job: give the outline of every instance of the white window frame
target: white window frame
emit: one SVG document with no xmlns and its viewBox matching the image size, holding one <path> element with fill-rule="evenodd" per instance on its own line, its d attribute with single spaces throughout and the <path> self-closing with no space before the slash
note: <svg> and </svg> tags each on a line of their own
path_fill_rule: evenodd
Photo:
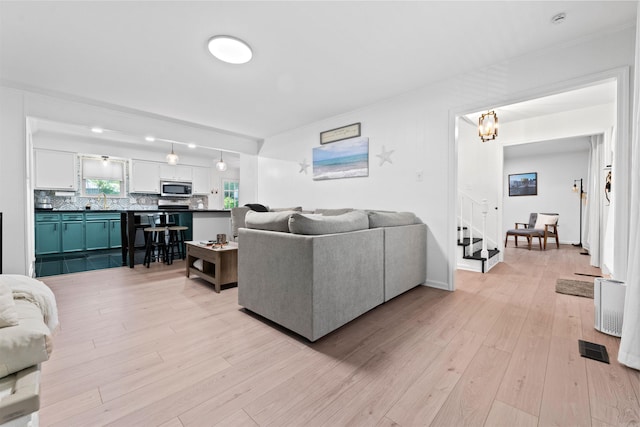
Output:
<svg viewBox="0 0 640 427">
<path fill-rule="evenodd" d="M 235 193 L 236 192 L 234 199 L 237 201 L 236 206 L 239 206 L 239 180 L 235 179 L 223 179 L 222 182 L 223 209 L 232 209 L 225 206 L 225 200 L 227 196 L 227 191 L 231 191 L 225 189 L 227 183 L 232 183 L 236 185 Z"/>
<path fill-rule="evenodd" d="M 85 155 L 80 156 L 80 185 L 81 187 L 80 192 L 83 197 L 98 197 L 103 195 L 103 193 L 96 194 L 92 193 L 87 193 L 87 180 L 96 179 L 103 179 L 108 181 L 110 180 L 100 177 L 85 177 L 85 161 L 103 161 L 103 156 Z M 127 198 L 127 183 L 126 181 L 127 177 L 126 173 L 127 169 L 127 160 L 118 158 L 109 157 L 107 161 L 113 164 L 117 164 L 120 166 L 122 179 L 121 180 L 115 179 L 110 179 L 113 181 L 120 181 L 120 192 L 117 194 L 104 194 L 109 198 Z"/>
</svg>

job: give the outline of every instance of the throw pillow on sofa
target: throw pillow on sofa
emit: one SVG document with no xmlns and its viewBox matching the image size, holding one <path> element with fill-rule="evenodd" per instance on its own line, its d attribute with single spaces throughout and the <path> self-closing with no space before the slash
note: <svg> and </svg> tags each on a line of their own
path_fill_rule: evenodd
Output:
<svg viewBox="0 0 640 427">
<path fill-rule="evenodd" d="M 330 216 L 294 213 L 289 220 L 289 231 L 294 234 L 315 235 L 342 233 L 360 230 L 364 230 L 369 228 L 369 222 L 365 211 L 352 211 L 340 215 Z"/>
<path fill-rule="evenodd" d="M 17 325 L 19 320 L 17 310 L 16 312 L 13 296 L 12 290 L 7 286 L 1 283 L 0 284 L 0 328 Z"/>
<path fill-rule="evenodd" d="M 369 221 L 369 228 L 390 227 L 416 224 L 420 224 L 421 222 L 413 212 L 394 212 L 372 211 L 368 211 Z"/>
<path fill-rule="evenodd" d="M 289 217 L 296 212 L 294 211 L 268 212 L 262 212 L 248 211 L 245 217 L 246 228 L 272 231 L 289 232 L 289 227 L 288 225 Z"/>
</svg>

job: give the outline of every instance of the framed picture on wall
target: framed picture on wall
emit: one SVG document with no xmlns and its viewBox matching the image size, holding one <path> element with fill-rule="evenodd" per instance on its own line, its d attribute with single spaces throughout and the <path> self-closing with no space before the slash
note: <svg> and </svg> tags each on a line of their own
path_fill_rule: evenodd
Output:
<svg viewBox="0 0 640 427">
<path fill-rule="evenodd" d="M 509 196 L 526 196 L 537 195 L 537 172 L 530 172 L 532 173 L 510 174 L 509 177 Z"/>
</svg>

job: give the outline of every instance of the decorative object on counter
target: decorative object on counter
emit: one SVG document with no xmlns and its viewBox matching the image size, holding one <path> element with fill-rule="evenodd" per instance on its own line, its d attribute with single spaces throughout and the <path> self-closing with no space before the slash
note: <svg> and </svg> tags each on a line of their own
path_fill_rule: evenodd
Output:
<svg viewBox="0 0 640 427">
<path fill-rule="evenodd" d="M 216 164 L 216 166 L 217 170 L 222 172 L 227 170 L 227 165 L 224 161 L 222 157 L 222 151 L 220 151 L 220 159 Z"/>
<path fill-rule="evenodd" d="M 36 206 L 35 204 L 36 209 L 48 210 L 52 210 L 53 206 L 51 202 L 51 198 L 48 196 L 46 191 L 41 191 L 40 190 L 39 195 L 36 199 Z"/>
<path fill-rule="evenodd" d="M 225 245 L 227 242 L 226 234 L 217 234 L 216 239 L 216 243 L 219 245 Z"/>
<path fill-rule="evenodd" d="M 175 165 L 178 163 L 179 159 L 178 155 L 175 154 L 173 144 L 172 142 L 171 149 L 171 153 L 169 153 L 166 157 L 167 163 L 170 165 Z"/>
</svg>

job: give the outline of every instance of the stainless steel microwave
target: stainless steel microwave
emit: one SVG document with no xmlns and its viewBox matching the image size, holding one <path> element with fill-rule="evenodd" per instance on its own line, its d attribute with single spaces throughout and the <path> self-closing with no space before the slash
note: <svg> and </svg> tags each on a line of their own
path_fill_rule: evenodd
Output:
<svg viewBox="0 0 640 427">
<path fill-rule="evenodd" d="M 170 197 L 190 197 L 192 194 L 192 182 L 163 181 L 161 183 L 161 196 Z"/>
</svg>

